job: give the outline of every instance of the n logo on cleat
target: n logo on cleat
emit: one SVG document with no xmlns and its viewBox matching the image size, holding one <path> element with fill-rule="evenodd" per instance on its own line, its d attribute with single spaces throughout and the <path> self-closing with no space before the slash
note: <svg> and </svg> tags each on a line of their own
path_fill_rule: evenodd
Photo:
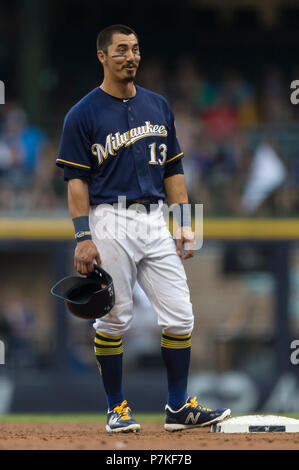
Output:
<svg viewBox="0 0 299 470">
<path fill-rule="evenodd" d="M 197 413 L 195 417 L 192 412 L 190 412 L 187 417 L 185 421 L 185 424 L 188 424 L 191 420 L 192 424 L 196 424 L 199 418 L 200 414 L 200 412 Z"/>
<path fill-rule="evenodd" d="M 112 416 L 114 417 L 111 417 L 109 421 L 110 421 L 110 424 L 117 424 L 118 422 L 118 417 L 116 416 Z"/>
</svg>

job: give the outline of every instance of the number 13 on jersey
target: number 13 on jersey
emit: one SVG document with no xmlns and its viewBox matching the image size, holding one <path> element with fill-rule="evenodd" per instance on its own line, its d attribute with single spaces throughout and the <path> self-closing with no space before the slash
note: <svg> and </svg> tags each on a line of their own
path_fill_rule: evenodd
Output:
<svg viewBox="0 0 299 470">
<path fill-rule="evenodd" d="M 157 147 L 156 141 L 148 146 L 150 149 L 150 159 L 149 164 L 156 165 L 161 164 L 162 166 L 165 162 L 167 157 L 167 146 L 164 144 L 159 145 L 158 150 L 158 158 L 157 155 L 157 151 L 156 147 Z"/>
</svg>

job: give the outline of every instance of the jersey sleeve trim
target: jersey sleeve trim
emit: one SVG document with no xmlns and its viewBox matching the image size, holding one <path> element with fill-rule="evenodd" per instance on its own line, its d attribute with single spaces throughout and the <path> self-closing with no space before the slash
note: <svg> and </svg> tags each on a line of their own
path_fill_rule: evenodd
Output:
<svg viewBox="0 0 299 470">
<path fill-rule="evenodd" d="M 165 161 L 165 163 L 168 163 L 181 156 L 182 154 L 183 156 L 183 152 L 182 152 L 177 155 Z"/>
<path fill-rule="evenodd" d="M 80 167 L 84 168 L 91 169 L 91 167 L 86 165 L 76 163 L 68 161 L 58 158 L 57 160 L 56 158 L 56 162 L 58 163 L 60 162 L 76 166 L 76 167 Z"/>
</svg>

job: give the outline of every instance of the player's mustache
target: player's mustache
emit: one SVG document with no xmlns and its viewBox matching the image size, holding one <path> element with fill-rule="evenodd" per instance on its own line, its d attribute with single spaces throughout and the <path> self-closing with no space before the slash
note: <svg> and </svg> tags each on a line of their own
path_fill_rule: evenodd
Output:
<svg viewBox="0 0 299 470">
<path fill-rule="evenodd" d="M 136 69 L 137 67 L 137 65 L 133 62 L 129 62 L 131 63 L 128 63 L 122 66 L 124 67 L 121 68 L 124 68 L 134 66 Z"/>
</svg>

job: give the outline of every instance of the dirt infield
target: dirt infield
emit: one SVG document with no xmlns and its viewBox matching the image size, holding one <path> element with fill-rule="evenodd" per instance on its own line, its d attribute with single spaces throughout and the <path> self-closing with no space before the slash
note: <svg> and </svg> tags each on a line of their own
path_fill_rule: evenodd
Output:
<svg viewBox="0 0 299 470">
<path fill-rule="evenodd" d="M 219 434 L 210 432 L 209 428 L 203 428 L 171 433 L 164 431 L 162 423 L 147 423 L 143 424 L 140 432 L 127 434 L 107 434 L 103 423 L 0 423 L 0 450 L 119 450 L 209 450 L 213 449 L 220 450 L 299 450 L 299 433 Z"/>
</svg>

